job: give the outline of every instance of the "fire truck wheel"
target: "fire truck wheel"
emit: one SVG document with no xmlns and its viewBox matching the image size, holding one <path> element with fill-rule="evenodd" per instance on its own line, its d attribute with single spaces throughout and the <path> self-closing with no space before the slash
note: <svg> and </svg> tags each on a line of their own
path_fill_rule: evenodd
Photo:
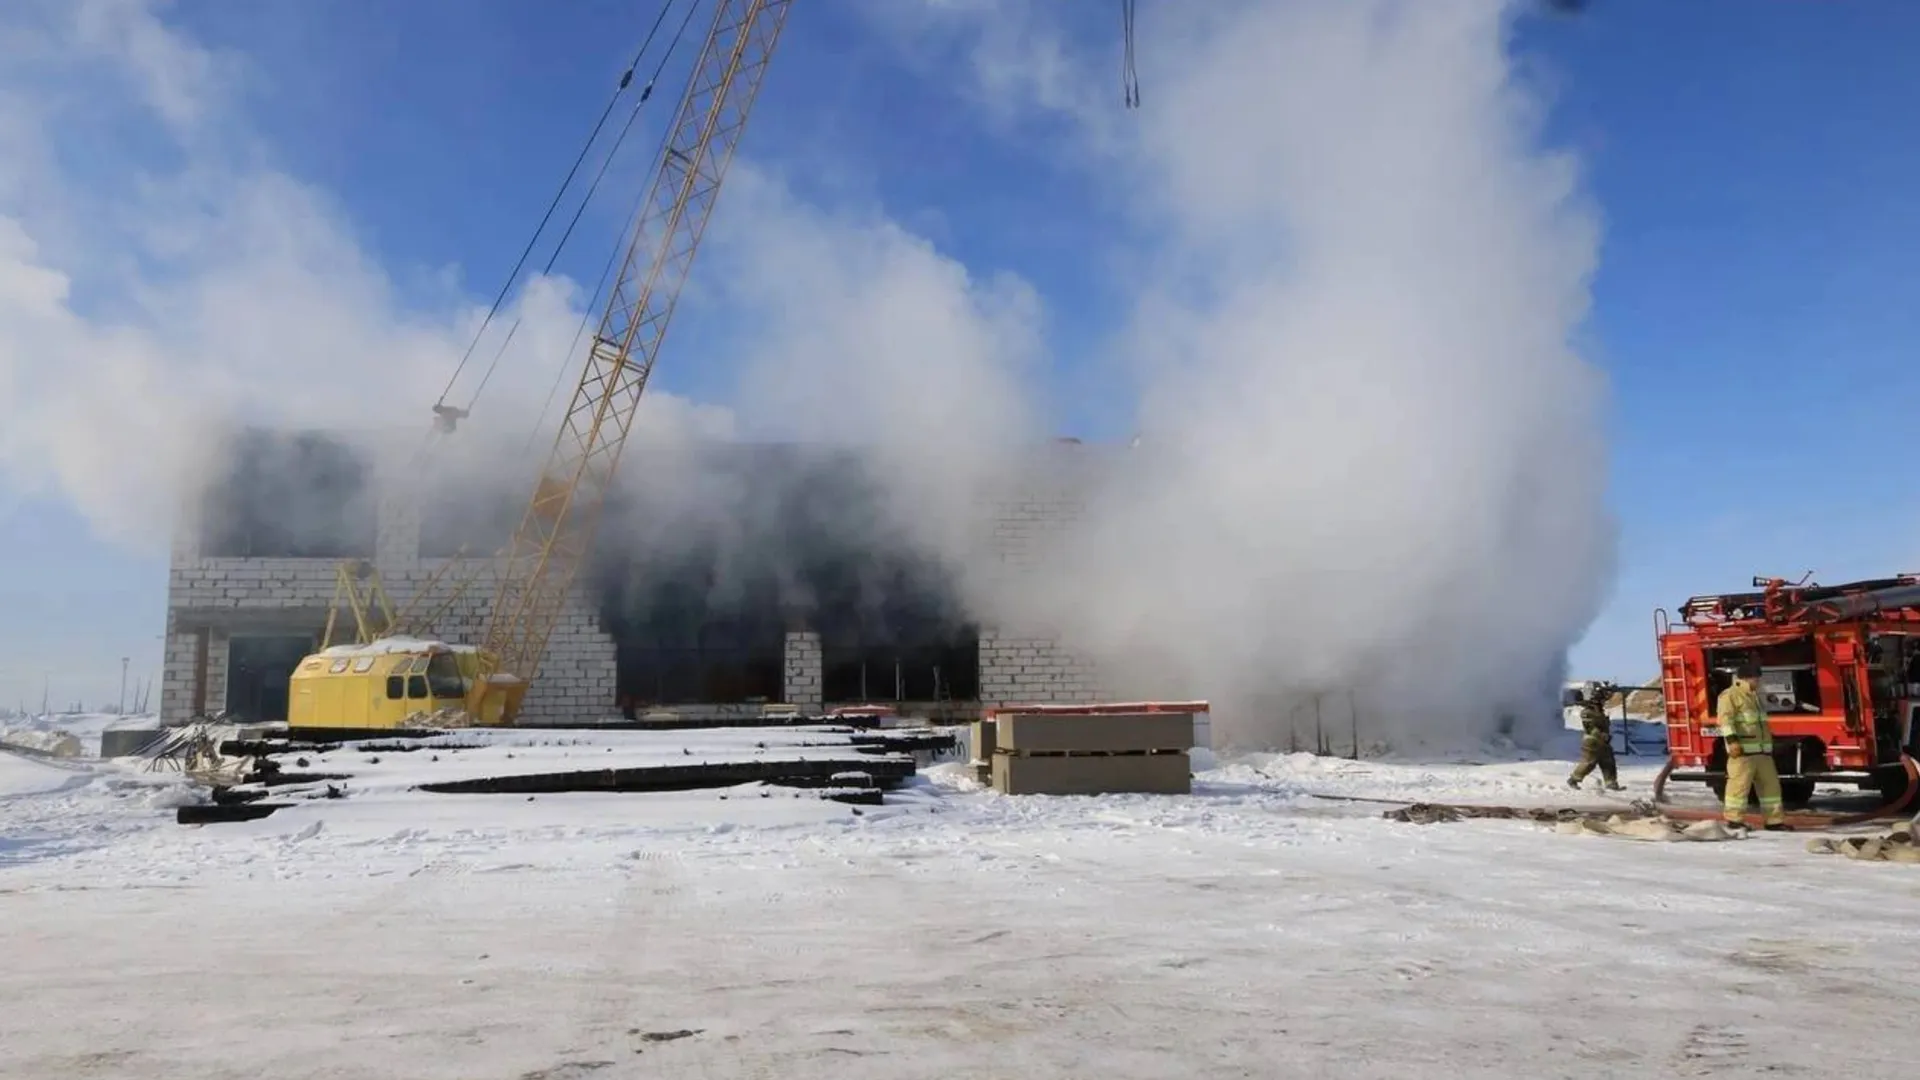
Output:
<svg viewBox="0 0 1920 1080">
<path fill-rule="evenodd" d="M 1892 801 L 1905 793 L 1907 786 L 1907 776 L 1903 767 L 1881 767 L 1874 772 L 1874 786 L 1884 801 Z"/>
</svg>

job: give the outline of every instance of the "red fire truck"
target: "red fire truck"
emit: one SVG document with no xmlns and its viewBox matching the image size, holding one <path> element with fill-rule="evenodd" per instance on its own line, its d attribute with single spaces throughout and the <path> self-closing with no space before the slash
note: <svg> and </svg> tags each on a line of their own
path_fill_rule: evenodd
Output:
<svg viewBox="0 0 1920 1080">
<path fill-rule="evenodd" d="M 1817 784 L 1848 784 L 1878 791 L 1890 801 L 1907 799 L 1910 776 L 1906 758 L 1920 753 L 1920 574 L 1826 586 L 1755 577 L 1751 592 L 1693 597 L 1680 607 L 1677 623 L 1662 609 L 1654 613 L 1671 761 L 1667 780 L 1705 781 L 1718 796 L 1724 792 L 1726 756 L 1715 713 L 1718 698 L 1743 660 L 1758 662 L 1786 805 L 1805 806 Z"/>
</svg>

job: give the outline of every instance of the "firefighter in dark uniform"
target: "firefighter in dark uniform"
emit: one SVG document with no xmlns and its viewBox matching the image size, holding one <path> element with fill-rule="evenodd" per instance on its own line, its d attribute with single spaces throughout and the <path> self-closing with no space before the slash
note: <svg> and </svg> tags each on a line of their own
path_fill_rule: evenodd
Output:
<svg viewBox="0 0 1920 1080">
<path fill-rule="evenodd" d="M 1582 693 L 1581 714 L 1582 733 L 1581 760 L 1567 780 L 1568 787 L 1577 789 L 1596 767 L 1600 770 L 1605 788 L 1614 791 L 1624 790 L 1617 780 L 1617 765 L 1611 741 L 1611 723 L 1604 706 L 1613 688 L 1604 684 L 1589 684 Z"/>
</svg>

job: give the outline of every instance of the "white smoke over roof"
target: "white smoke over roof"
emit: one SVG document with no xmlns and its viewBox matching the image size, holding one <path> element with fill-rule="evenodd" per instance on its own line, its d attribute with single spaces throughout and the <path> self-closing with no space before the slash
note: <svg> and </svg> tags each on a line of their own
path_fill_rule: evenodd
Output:
<svg viewBox="0 0 1920 1080">
<path fill-rule="evenodd" d="M 1137 374 L 1144 448 L 1053 551 L 1043 589 L 1010 597 L 1030 620 L 1061 631 L 1131 689 L 1214 698 L 1228 738 L 1271 745 L 1303 698 L 1351 692 L 1396 741 L 1458 742 L 1491 732 L 1504 712 L 1550 718 L 1563 655 L 1598 608 L 1611 566 L 1613 525 L 1604 508 L 1603 381 L 1572 346 L 1586 312 L 1599 230 L 1570 159 L 1538 145 L 1542 101 L 1519 78 L 1505 33 L 1516 6 L 1499 0 L 1226 2 L 1160 13 L 1139 60 L 1147 101 L 1128 132 L 1071 86 L 1111 86 L 1109 57 L 1071 49 L 1057 7 L 1006 0 L 951 0 L 894 23 L 964 42 L 956 52 L 980 94 L 1008 124 L 1066 123 L 1064 145 L 1105 182 L 1131 194 L 1135 242 L 1154 241 L 1131 323 L 1117 341 L 1126 368 Z"/>
</svg>

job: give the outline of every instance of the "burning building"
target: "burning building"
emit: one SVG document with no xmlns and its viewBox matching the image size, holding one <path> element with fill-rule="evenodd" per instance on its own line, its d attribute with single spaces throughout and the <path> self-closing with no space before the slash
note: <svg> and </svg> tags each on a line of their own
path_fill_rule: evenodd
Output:
<svg viewBox="0 0 1920 1080">
<path fill-rule="evenodd" d="M 522 711 L 529 720 L 587 720 L 659 710 L 702 719 L 759 714 L 768 704 L 790 704 L 805 712 L 852 704 L 882 704 L 933 716 L 962 718 L 996 704 L 1085 700 L 1098 694 L 1097 674 L 1046 634 L 997 624 L 965 602 L 953 569 L 928 554 L 879 505 L 883 494 L 858 450 L 716 443 L 687 450 L 674 464 L 672 485 L 626 482 L 606 509 L 591 566 L 582 575 Z M 181 520 L 171 556 L 162 715 L 169 722 L 222 712 L 253 720 L 284 719 L 289 675 L 320 642 L 343 561 L 370 561 L 394 599 L 447 641 L 479 641 L 493 590 L 493 560 L 518 520 L 525 496 L 448 484 L 444 497 L 382 498 L 394 489 L 373 455 L 337 434 L 256 432 L 239 435 L 223 458 L 229 466 Z M 978 528 L 999 571 L 1016 577 L 1035 563 L 1040 543 L 1084 508 L 1086 487 L 1117 451 L 1065 441 L 1033 449 L 1032 466 L 978 506 Z"/>
</svg>

